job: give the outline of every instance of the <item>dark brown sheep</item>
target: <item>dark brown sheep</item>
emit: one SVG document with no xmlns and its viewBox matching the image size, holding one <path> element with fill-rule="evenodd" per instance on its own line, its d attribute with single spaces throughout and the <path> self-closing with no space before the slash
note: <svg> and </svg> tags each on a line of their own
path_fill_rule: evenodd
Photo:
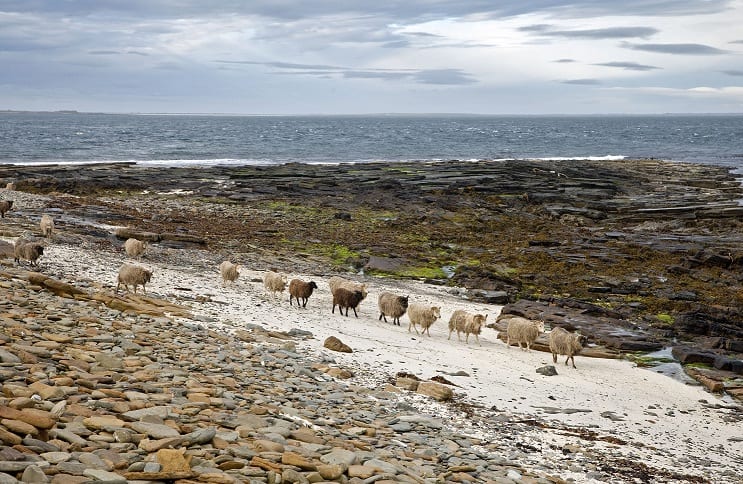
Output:
<svg viewBox="0 0 743 484">
<path fill-rule="evenodd" d="M 340 313 L 345 307 L 345 316 L 348 316 L 348 310 L 349 308 L 353 309 L 355 317 L 358 317 L 356 308 L 364 298 L 362 291 L 358 290 L 353 291 L 340 287 L 335 290 L 333 294 L 333 304 L 332 313 L 334 313 L 335 306 L 338 305 Z"/>
<path fill-rule="evenodd" d="M 13 201 L 11 200 L 3 200 L 1 201 L 0 202 L 0 215 L 3 219 L 5 215 L 13 206 Z"/>
<path fill-rule="evenodd" d="M 301 297 L 302 301 L 302 307 L 306 307 L 309 298 L 313 292 L 313 290 L 318 288 L 317 284 L 313 281 L 308 282 L 298 279 L 292 279 L 289 284 L 290 304 L 292 306 L 292 300 L 296 299 L 299 307 Z"/>
</svg>

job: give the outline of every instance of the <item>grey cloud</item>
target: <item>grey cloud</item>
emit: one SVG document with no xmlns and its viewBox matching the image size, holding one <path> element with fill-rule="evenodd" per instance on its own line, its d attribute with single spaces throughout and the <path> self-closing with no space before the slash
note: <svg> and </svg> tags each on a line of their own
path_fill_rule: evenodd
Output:
<svg viewBox="0 0 743 484">
<path fill-rule="evenodd" d="M 566 58 L 561 58 L 563 59 L 558 59 L 552 62 L 559 63 L 571 63 L 578 62 L 574 59 Z"/>
<path fill-rule="evenodd" d="M 583 79 L 575 79 L 567 80 L 559 81 L 564 84 L 581 85 L 599 85 L 600 81 L 596 79 L 585 78 Z"/>
<path fill-rule="evenodd" d="M 574 38 L 603 39 L 640 38 L 647 38 L 659 32 L 659 30 L 651 27 L 641 27 L 614 27 L 598 29 L 574 30 L 552 30 L 538 31 L 542 35 L 553 37 Z"/>
<path fill-rule="evenodd" d="M 343 72 L 343 76 L 347 78 L 375 79 L 394 80 L 402 79 L 407 77 L 411 77 L 411 74 L 406 72 L 390 72 L 368 71 L 362 71 L 364 70 L 356 71 L 353 70 L 349 71 Z"/>
<path fill-rule="evenodd" d="M 387 69 L 383 68 L 361 69 L 328 65 L 302 64 L 273 61 L 264 62 L 254 61 L 240 61 L 218 60 L 218 63 L 237 65 L 259 65 L 281 69 L 280 73 L 292 75 L 303 75 L 317 77 L 326 77 L 330 75 L 340 75 L 345 78 L 354 79 L 374 79 L 391 80 L 410 79 L 416 82 L 424 84 L 449 85 L 463 85 L 477 82 L 470 74 L 460 69 Z"/>
<path fill-rule="evenodd" d="M 658 53 L 674 54 L 697 55 L 716 55 L 728 53 L 727 51 L 702 44 L 687 43 L 671 44 L 635 44 L 624 42 L 622 46 L 630 49 Z"/>
<path fill-rule="evenodd" d="M 550 30 L 554 26 L 547 24 L 534 24 L 526 26 L 520 27 L 519 26 L 518 30 L 524 32 L 546 32 Z"/>
<path fill-rule="evenodd" d="M 93 55 L 119 55 L 122 53 L 121 52 L 113 50 L 98 50 L 94 51 L 89 51 L 88 54 Z"/>
<path fill-rule="evenodd" d="M 729 43 L 736 44 L 743 44 L 743 40 L 737 40 L 733 41 L 729 42 Z"/>
<path fill-rule="evenodd" d="M 380 47 L 387 48 L 404 48 L 409 47 L 412 45 L 410 41 L 406 40 L 397 40 L 395 41 L 388 42 L 380 45 L 382 46 Z"/>
<path fill-rule="evenodd" d="M 245 1 L 239 0 L 222 0 L 218 2 L 205 2 L 201 0 L 136 0 L 109 2 L 86 0 L 71 2 L 61 2 L 57 0 L 4 0 L 3 11 L 78 16 L 90 16 L 101 13 L 116 18 L 178 18 L 201 17 L 211 15 L 255 15 L 284 20 L 339 14 L 364 15 L 399 19 L 403 21 L 416 21 L 477 15 L 498 18 L 520 15 L 544 10 L 560 16 L 588 18 L 603 15 L 657 15 L 662 16 L 704 14 L 723 10 L 729 6 L 731 0 L 709 0 L 702 2 L 695 0 L 625 0 L 621 2 L 608 2 L 604 0 L 507 0 L 495 2 L 491 0 L 470 0 L 465 2 L 454 0 L 392 0 L 381 2 L 349 2 L 342 0 L 320 2 L 260 0 Z"/>
<path fill-rule="evenodd" d="M 612 62 L 609 62 L 593 64 L 599 66 L 612 67 L 619 68 L 627 70 L 642 71 L 648 71 L 652 70 L 659 69 L 659 67 L 648 65 L 641 64 L 633 62 L 627 62 L 616 61 Z"/>
<path fill-rule="evenodd" d="M 723 70 L 721 72 L 731 76 L 743 76 L 743 70 Z"/>
<path fill-rule="evenodd" d="M 472 84 L 476 82 L 470 75 L 460 69 L 435 69 L 431 70 L 422 70 L 416 73 L 414 77 L 418 82 L 426 84 L 451 85 L 461 85 Z"/>
</svg>

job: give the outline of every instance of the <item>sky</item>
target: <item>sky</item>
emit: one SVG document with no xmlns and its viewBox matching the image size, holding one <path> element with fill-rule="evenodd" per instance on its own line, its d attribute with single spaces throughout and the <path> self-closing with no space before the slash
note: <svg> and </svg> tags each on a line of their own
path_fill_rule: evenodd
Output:
<svg viewBox="0 0 743 484">
<path fill-rule="evenodd" d="M 464 113 L 485 114 L 594 114 L 743 113 L 743 0 L 366 0 L 362 2 L 351 0 L 0 0 L 0 110 L 70 110 L 104 112 L 274 114 Z"/>
</svg>

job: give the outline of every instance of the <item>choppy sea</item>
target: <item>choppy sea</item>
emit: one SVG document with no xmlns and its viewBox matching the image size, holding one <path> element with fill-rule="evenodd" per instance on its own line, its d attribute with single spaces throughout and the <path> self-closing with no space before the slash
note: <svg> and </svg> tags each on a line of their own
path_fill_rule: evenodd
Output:
<svg viewBox="0 0 743 484">
<path fill-rule="evenodd" d="M 62 112 L 52 113 L 0 112 L 0 163 L 26 164 L 53 163 L 135 162 L 139 164 L 175 166 L 190 165 L 257 165 L 291 163 L 326 163 L 386 161 L 541 159 L 597 159 L 654 158 L 729 166 L 743 174 L 743 115 L 571 116 L 387 115 L 343 116 L 265 116 L 109 114 Z"/>
</svg>

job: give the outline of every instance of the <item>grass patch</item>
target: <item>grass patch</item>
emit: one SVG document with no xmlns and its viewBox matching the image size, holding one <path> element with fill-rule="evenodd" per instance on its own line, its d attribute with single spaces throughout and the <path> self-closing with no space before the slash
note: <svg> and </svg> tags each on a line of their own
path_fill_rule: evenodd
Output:
<svg viewBox="0 0 743 484">
<path fill-rule="evenodd" d="M 667 325 L 672 325 L 674 322 L 674 318 L 670 314 L 664 313 L 658 313 L 660 314 L 656 314 L 656 317 L 662 324 Z"/>
<path fill-rule="evenodd" d="M 626 359 L 635 363 L 639 367 L 652 367 L 667 363 L 671 363 L 675 361 L 673 358 L 663 357 L 654 357 L 648 356 L 644 354 L 626 354 Z"/>
</svg>

